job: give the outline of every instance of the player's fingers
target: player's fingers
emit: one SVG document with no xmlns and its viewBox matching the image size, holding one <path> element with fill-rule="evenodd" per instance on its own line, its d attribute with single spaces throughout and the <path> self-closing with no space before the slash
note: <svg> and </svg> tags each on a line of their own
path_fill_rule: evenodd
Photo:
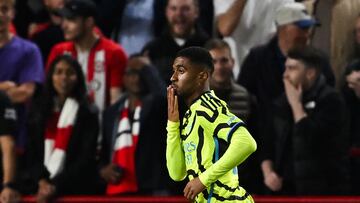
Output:
<svg viewBox="0 0 360 203">
<path fill-rule="evenodd" d="M 175 111 L 178 111 L 178 99 L 177 95 L 175 95 L 174 100 L 174 107 Z"/>
<path fill-rule="evenodd" d="M 196 195 L 193 191 L 190 196 L 191 201 L 193 201 L 195 199 Z"/>
<path fill-rule="evenodd" d="M 184 195 L 186 199 L 191 200 L 191 195 L 192 195 L 190 191 L 188 191 L 186 195 Z"/>
<path fill-rule="evenodd" d="M 188 185 L 186 185 L 183 191 L 185 195 L 185 192 L 186 194 L 189 189 Z"/>
<path fill-rule="evenodd" d="M 168 105 L 170 102 L 170 87 L 171 86 L 167 87 L 167 97 Z M 169 105 L 169 106 L 170 106 L 171 105 Z"/>
<path fill-rule="evenodd" d="M 188 200 L 189 190 L 190 192 L 190 188 L 187 184 L 183 191 L 184 193 L 184 198 L 185 196 Z"/>
<path fill-rule="evenodd" d="M 172 108 L 172 99 L 173 101 L 171 93 L 171 87 L 169 87 L 167 88 L 167 92 L 168 106 L 168 111 L 171 112 Z"/>
</svg>

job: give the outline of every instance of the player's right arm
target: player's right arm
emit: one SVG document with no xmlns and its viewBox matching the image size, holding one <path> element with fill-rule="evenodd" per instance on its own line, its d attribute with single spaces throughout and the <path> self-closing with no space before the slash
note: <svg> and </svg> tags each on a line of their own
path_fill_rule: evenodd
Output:
<svg viewBox="0 0 360 203">
<path fill-rule="evenodd" d="M 167 168 L 170 176 L 173 180 L 178 181 L 185 179 L 186 175 L 186 170 L 184 154 L 181 143 L 180 134 L 180 126 L 178 106 L 178 99 L 173 88 L 171 86 L 167 88 L 168 112 L 167 135 L 167 143 L 166 152 Z"/>
</svg>

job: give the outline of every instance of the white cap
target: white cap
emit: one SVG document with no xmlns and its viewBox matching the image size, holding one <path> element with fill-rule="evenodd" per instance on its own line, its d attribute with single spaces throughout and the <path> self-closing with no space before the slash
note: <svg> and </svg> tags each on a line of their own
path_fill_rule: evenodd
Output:
<svg viewBox="0 0 360 203">
<path fill-rule="evenodd" d="M 276 15 L 275 20 L 278 26 L 294 23 L 298 26 L 302 28 L 308 28 L 318 23 L 308 14 L 308 13 L 303 3 L 292 2 L 294 3 L 287 3 L 281 6 L 277 11 Z"/>
</svg>

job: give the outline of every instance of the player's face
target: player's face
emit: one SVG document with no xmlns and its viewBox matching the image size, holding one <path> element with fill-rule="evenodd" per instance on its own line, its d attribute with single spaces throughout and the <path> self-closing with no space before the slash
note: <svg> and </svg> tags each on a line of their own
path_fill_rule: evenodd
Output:
<svg viewBox="0 0 360 203">
<path fill-rule="evenodd" d="M 220 48 L 218 49 L 213 49 L 209 51 L 212 57 L 214 65 L 214 71 L 212 75 L 212 81 L 216 82 L 217 83 L 225 83 L 231 80 L 232 76 L 233 64 L 234 66 L 234 61 L 231 56 L 230 50 L 227 48 Z"/>
<path fill-rule="evenodd" d="M 173 74 L 170 80 L 171 80 L 171 85 L 175 90 L 176 94 L 185 98 L 192 96 L 192 94 L 196 92 L 196 91 L 199 86 L 199 78 L 198 76 L 199 72 L 198 68 L 194 67 L 195 66 L 191 63 L 189 59 L 185 57 L 177 57 L 174 62 L 173 65 Z"/>
<path fill-rule="evenodd" d="M 0 32 L 3 32 L 9 29 L 9 25 L 14 16 L 14 13 L 13 4 L 11 0 L 0 0 Z"/>
<path fill-rule="evenodd" d="M 64 36 L 66 40 L 78 40 L 82 38 L 84 36 L 85 32 L 85 19 L 81 17 L 77 17 L 73 19 L 70 19 L 64 18 L 62 24 L 62 28 L 64 32 Z"/>
<path fill-rule="evenodd" d="M 184 37 L 189 34 L 190 34 L 192 29 L 193 29 L 195 22 L 198 16 L 198 10 L 194 3 L 194 0 L 169 0 L 166 9 L 166 17 L 169 25 L 173 34 L 177 37 Z"/>
<path fill-rule="evenodd" d="M 64 61 L 59 61 L 55 66 L 55 68 L 54 72 L 52 76 L 53 85 L 55 90 L 60 97 L 65 97 L 69 95 L 73 90 L 76 84 L 77 80 L 77 76 L 75 71 L 73 67 L 66 62 Z"/>
</svg>

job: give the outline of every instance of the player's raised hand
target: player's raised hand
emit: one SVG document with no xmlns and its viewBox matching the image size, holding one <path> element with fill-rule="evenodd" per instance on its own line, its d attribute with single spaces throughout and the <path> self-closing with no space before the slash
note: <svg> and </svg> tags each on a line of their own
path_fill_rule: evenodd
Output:
<svg viewBox="0 0 360 203">
<path fill-rule="evenodd" d="M 178 122 L 179 120 L 178 100 L 178 98 L 173 87 L 172 86 L 168 86 L 170 87 L 167 87 L 167 91 L 168 109 L 168 120 L 172 121 L 173 122 Z"/>
</svg>

